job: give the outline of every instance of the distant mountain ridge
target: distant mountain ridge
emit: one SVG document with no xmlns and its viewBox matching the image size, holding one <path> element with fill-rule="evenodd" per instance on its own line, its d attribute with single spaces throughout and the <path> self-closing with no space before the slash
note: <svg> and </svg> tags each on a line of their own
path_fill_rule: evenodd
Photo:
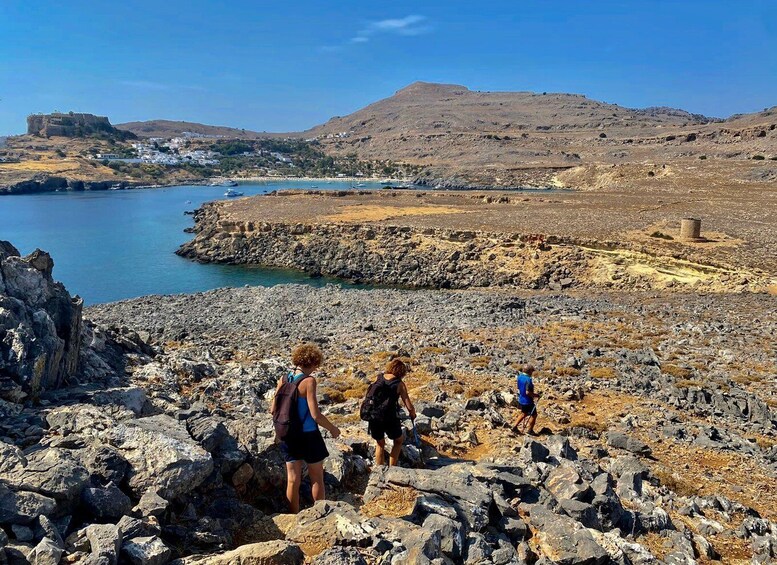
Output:
<svg viewBox="0 0 777 565">
<path fill-rule="evenodd" d="M 129 122 L 118 124 L 114 127 L 122 130 L 129 131 L 140 137 L 162 137 L 167 138 L 181 136 L 187 132 L 205 136 L 246 139 L 254 139 L 264 137 L 274 136 L 275 134 L 264 132 L 260 132 L 224 126 L 216 126 L 184 121 L 176 121 L 159 119 L 154 120 Z"/>
<path fill-rule="evenodd" d="M 546 131 L 576 129 L 591 129 L 618 126 L 654 127 L 664 125 L 685 125 L 708 123 L 712 118 L 672 108 L 657 107 L 634 109 L 589 99 L 583 95 L 559 93 L 506 92 L 473 91 L 462 85 L 417 82 L 397 91 L 394 95 L 371 104 L 345 117 L 336 117 L 308 131 L 313 134 L 333 133 L 343 129 L 357 131 L 373 128 L 381 117 L 395 122 L 390 129 L 404 128 L 415 129 L 422 127 L 455 131 L 500 131 L 540 129 Z"/>
</svg>

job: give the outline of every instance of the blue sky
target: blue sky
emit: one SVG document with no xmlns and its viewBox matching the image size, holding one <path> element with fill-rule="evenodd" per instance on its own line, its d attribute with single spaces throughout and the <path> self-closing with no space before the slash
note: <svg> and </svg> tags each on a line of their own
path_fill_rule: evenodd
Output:
<svg viewBox="0 0 777 565">
<path fill-rule="evenodd" d="M 523 90 L 583 93 L 589 97 L 630 106 L 667 105 L 716 116 L 755 111 L 777 104 L 777 0 L 535 0 L 378 2 L 341 0 L 262 1 L 146 0 L 121 2 L 89 1 L 1 0 L 0 5 L 0 134 L 23 132 L 27 113 L 75 110 L 107 115 L 114 122 L 160 118 L 185 120 L 271 131 L 296 131 L 355 110 L 417 80 L 463 84 L 476 90 Z"/>
</svg>

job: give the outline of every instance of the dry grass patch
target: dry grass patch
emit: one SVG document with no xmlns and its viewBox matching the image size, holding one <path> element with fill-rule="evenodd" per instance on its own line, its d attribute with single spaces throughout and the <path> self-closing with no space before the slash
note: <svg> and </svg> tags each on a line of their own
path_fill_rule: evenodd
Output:
<svg viewBox="0 0 777 565">
<path fill-rule="evenodd" d="M 698 380 L 688 379 L 682 379 L 675 382 L 675 386 L 679 388 L 704 388 L 704 383 Z"/>
<path fill-rule="evenodd" d="M 667 487 L 682 496 L 696 496 L 700 494 L 698 486 L 690 481 L 684 479 L 670 469 L 665 467 L 656 467 L 651 470 L 651 474 L 657 478 L 661 484 Z"/>
<path fill-rule="evenodd" d="M 473 367 L 477 367 L 484 368 L 489 366 L 491 360 L 491 356 L 478 356 L 470 359 L 470 363 Z"/>
<path fill-rule="evenodd" d="M 449 348 L 441 347 L 425 347 L 420 350 L 420 354 L 436 355 L 440 355 L 450 353 L 451 350 Z"/>
<path fill-rule="evenodd" d="M 679 380 L 686 380 L 691 377 L 693 373 L 690 369 L 686 368 L 673 364 L 665 364 L 661 366 L 661 372 Z M 676 359 L 680 357 L 676 355 L 671 356 Z"/>
<path fill-rule="evenodd" d="M 456 214 L 464 212 L 465 210 L 451 207 L 430 205 L 426 206 L 401 206 L 361 205 L 357 204 L 344 207 L 336 213 L 324 217 L 323 220 L 334 222 L 379 221 L 410 216 L 425 216 L 445 214 Z"/>
<path fill-rule="evenodd" d="M 371 517 L 389 517 L 400 518 L 408 516 L 412 513 L 417 498 L 419 494 L 416 490 L 406 487 L 402 487 L 395 489 L 386 489 L 380 495 L 366 503 L 361 508 L 361 512 L 364 516 Z"/>
<path fill-rule="evenodd" d="M 617 372 L 613 367 L 607 366 L 602 366 L 600 367 L 594 367 L 590 369 L 589 374 L 591 378 L 602 379 L 612 379 L 617 377 Z"/>
</svg>

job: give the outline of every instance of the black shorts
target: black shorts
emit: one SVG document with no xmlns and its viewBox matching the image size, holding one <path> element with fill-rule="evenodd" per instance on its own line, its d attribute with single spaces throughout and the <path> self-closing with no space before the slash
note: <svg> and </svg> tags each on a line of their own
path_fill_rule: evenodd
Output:
<svg viewBox="0 0 777 565">
<path fill-rule="evenodd" d="M 392 419 L 381 421 L 374 421 L 369 423 L 368 430 L 371 437 L 377 441 L 383 440 L 386 436 L 393 441 L 404 435 L 403 433 L 402 427 L 398 418 L 392 418 Z"/>
<path fill-rule="evenodd" d="M 287 463 L 303 460 L 309 464 L 319 463 L 329 456 L 325 443 L 319 429 L 309 432 L 302 432 L 300 435 L 288 438 L 280 443 L 281 450 Z"/>
<path fill-rule="evenodd" d="M 519 405 L 521 410 L 525 415 L 529 415 L 536 414 L 536 409 L 535 411 L 536 405 L 533 403 L 529 404 L 525 404 L 527 405 L 521 404 Z"/>
</svg>

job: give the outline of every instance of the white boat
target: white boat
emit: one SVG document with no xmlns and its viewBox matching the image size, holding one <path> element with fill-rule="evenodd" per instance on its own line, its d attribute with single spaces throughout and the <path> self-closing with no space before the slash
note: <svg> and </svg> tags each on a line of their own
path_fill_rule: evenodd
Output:
<svg viewBox="0 0 777 565">
<path fill-rule="evenodd" d="M 110 187 L 109 186 L 109 190 L 119 190 L 121 189 L 121 185 L 119 184 L 115 184 Z"/>
<path fill-rule="evenodd" d="M 210 183 L 210 186 L 227 187 L 233 187 L 238 186 L 238 182 L 231 180 L 223 180 L 225 181 L 214 182 Z"/>
<path fill-rule="evenodd" d="M 242 196 L 245 194 L 242 192 L 236 191 L 230 188 L 224 194 L 224 196 L 229 197 L 237 197 Z"/>
<path fill-rule="evenodd" d="M 317 189 L 320 187 L 317 185 L 311 185 L 310 188 L 313 189 Z"/>
<path fill-rule="evenodd" d="M 357 183 L 356 186 L 357 188 L 361 188 L 366 186 L 366 184 L 364 183 Z"/>
</svg>

